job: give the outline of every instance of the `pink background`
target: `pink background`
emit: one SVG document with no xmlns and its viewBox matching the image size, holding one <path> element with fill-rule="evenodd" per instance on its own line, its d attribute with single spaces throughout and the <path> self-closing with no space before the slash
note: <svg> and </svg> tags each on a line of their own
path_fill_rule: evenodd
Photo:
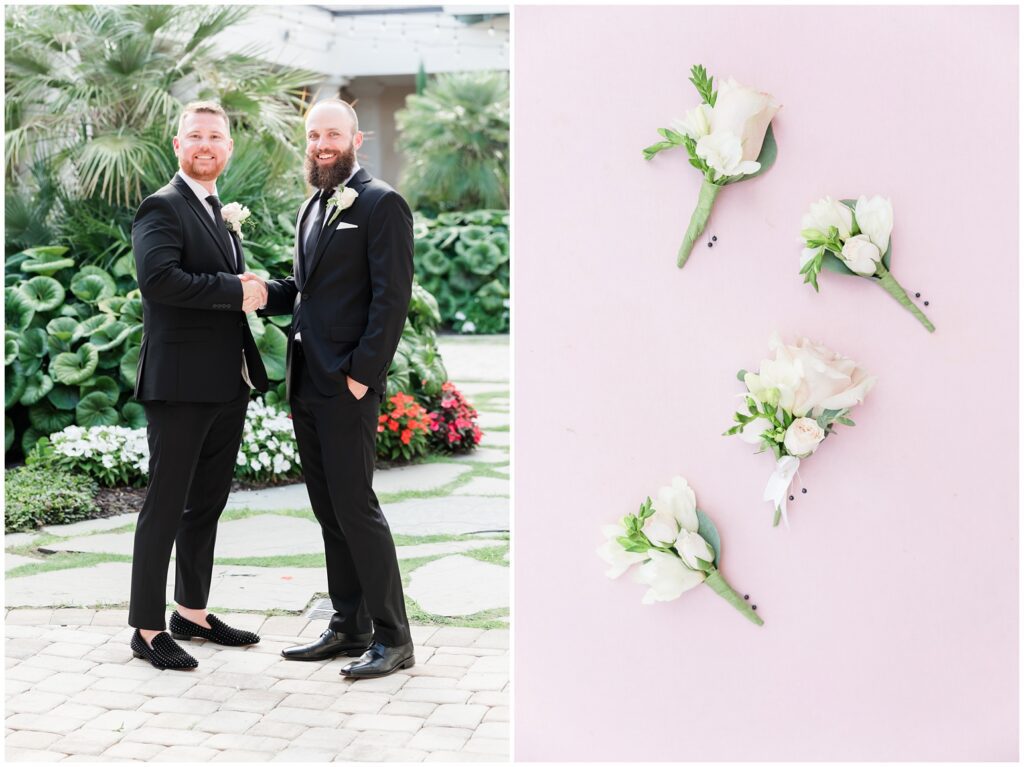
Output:
<svg viewBox="0 0 1024 767">
<path fill-rule="evenodd" d="M 515 430 L 515 755 L 520 760 L 1012 760 L 1018 755 L 1018 385 L 1017 8 L 519 8 L 515 18 Z M 773 329 L 790 339 L 806 334 L 862 363 L 880 381 L 853 418 L 800 472 L 810 492 L 791 505 L 792 530 L 771 529 L 769 505 L 759 500 L 773 462 L 736 438 L 721 437 L 738 402 L 737 369 L 758 367 Z M 682 272 L 673 263 L 701 181 L 680 149 L 644 163 L 640 150 L 699 100 L 687 77 L 692 63 L 770 92 L 785 106 L 775 120 L 780 159 L 764 177 L 727 188 L 719 197 L 707 233 L 719 236 L 713 250 L 700 243 Z M 645 607 L 630 574 L 609 582 L 594 550 L 602 541 L 599 528 L 635 508 L 678 472 L 688 478 L 723 536 L 722 574 L 757 604 L 766 624 L 757 629 L 704 586 L 674 602 Z M 882 289 L 863 280 L 824 272 L 819 296 L 798 276 L 800 218 L 820 196 L 854 197 L 861 193 L 889 195 L 895 207 L 893 274 L 912 293 L 919 290 L 938 332 L 931 336 Z"/>
</svg>

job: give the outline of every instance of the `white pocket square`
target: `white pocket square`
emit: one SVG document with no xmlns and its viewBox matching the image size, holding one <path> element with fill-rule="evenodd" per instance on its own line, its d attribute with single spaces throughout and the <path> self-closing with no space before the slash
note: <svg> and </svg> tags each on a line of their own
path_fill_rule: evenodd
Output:
<svg viewBox="0 0 1024 767">
<path fill-rule="evenodd" d="M 358 225 L 350 223 L 344 222 L 340 222 L 336 228 L 338 230 L 354 228 L 358 228 Z"/>
</svg>

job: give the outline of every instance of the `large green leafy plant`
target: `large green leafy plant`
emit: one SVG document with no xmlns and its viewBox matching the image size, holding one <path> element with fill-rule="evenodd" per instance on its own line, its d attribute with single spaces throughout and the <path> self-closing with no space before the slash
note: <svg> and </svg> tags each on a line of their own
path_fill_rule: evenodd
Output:
<svg viewBox="0 0 1024 767">
<path fill-rule="evenodd" d="M 443 213 L 435 219 L 417 217 L 416 230 L 416 275 L 423 286 L 436 296 L 442 320 L 458 331 L 468 333 L 503 333 L 509 330 L 509 259 L 508 212 L 494 210 L 481 210 L 462 213 Z"/>
<path fill-rule="evenodd" d="M 397 145 L 407 159 L 399 185 L 414 209 L 432 213 L 487 208 L 509 208 L 509 84 L 507 72 L 465 72 L 436 75 L 421 94 L 407 96 L 406 107 L 395 114 L 399 134 Z"/>
</svg>

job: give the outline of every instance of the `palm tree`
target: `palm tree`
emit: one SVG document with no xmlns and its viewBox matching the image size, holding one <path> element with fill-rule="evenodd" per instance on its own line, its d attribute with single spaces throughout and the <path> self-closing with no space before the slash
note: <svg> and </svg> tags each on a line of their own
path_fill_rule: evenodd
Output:
<svg viewBox="0 0 1024 767">
<path fill-rule="evenodd" d="M 395 114 L 399 132 L 398 147 L 408 159 L 399 184 L 413 207 L 432 212 L 486 208 L 509 208 L 509 86 L 507 74 L 500 72 L 468 72 L 437 75 L 427 86 L 422 95 L 408 95 L 405 108 Z"/>
<path fill-rule="evenodd" d="M 114 6 L 10 6 L 6 9 L 5 174 L 17 200 L 7 199 L 8 214 L 20 225 L 8 235 L 8 250 L 62 241 L 107 264 L 124 255 L 130 245 L 127 236 L 132 213 L 143 197 L 165 183 L 176 167 L 170 143 L 183 102 L 201 97 L 219 100 L 231 117 L 234 134 L 259 133 L 259 140 L 244 142 L 243 152 L 259 153 L 258 161 L 236 155 L 233 164 L 264 168 L 262 175 L 283 176 L 282 184 L 271 184 L 268 189 L 285 191 L 290 200 L 302 193 L 297 167 L 304 85 L 317 77 L 312 73 L 268 64 L 251 51 L 225 55 L 216 51 L 211 39 L 243 19 L 252 8 L 233 6 L 120 5 Z M 48 229 L 59 236 L 47 243 L 23 241 Z M 257 206 L 264 191 L 242 184 L 257 195 L 244 203 Z"/>
</svg>

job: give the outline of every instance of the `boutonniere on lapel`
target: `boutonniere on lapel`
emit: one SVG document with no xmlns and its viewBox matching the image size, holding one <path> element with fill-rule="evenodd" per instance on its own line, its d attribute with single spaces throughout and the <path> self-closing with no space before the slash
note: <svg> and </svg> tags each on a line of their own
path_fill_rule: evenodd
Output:
<svg viewBox="0 0 1024 767">
<path fill-rule="evenodd" d="M 342 212 L 352 206 L 359 195 L 353 188 L 347 187 L 342 187 L 334 192 L 327 202 L 327 207 L 330 212 L 326 223 L 330 226 Z M 333 207 L 333 211 L 329 210 Z"/>
<path fill-rule="evenodd" d="M 221 214 L 227 228 L 238 236 L 239 240 L 243 240 L 243 226 L 253 226 L 249 219 L 252 213 L 247 207 L 236 202 L 232 202 L 223 206 L 221 210 Z"/>
</svg>

